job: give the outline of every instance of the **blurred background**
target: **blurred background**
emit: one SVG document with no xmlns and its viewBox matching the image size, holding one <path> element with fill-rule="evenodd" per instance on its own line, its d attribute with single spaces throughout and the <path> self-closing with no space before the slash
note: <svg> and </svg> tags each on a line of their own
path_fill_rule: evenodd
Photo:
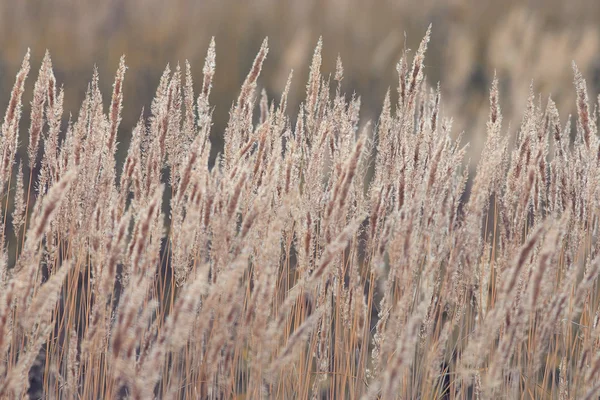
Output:
<svg viewBox="0 0 600 400">
<path fill-rule="evenodd" d="M 571 61 L 575 60 L 587 79 L 591 100 L 600 87 L 600 2 L 585 0 L 494 1 L 322 0 L 109 0 L 100 2 L 88 0 L 1 0 L 0 5 L 0 111 L 5 109 L 16 72 L 28 47 L 32 50 L 32 70 L 27 83 L 21 140 L 25 141 L 33 83 L 46 48 L 51 52 L 57 82 L 65 87 L 65 112 L 77 114 L 94 66 L 98 66 L 105 103 L 110 100 L 114 75 L 121 55 L 125 54 L 128 67 L 124 89 L 124 114 L 119 134 L 120 152 L 124 154 L 131 130 L 143 105 L 148 109 L 160 76 L 167 63 L 172 66 L 189 60 L 192 66 L 197 90 L 201 82 L 203 62 L 211 35 L 216 37 L 217 65 L 211 104 L 216 107 L 212 135 L 215 152 L 222 148 L 221 138 L 231 105 L 264 37 L 269 36 L 270 51 L 259 82 L 270 98 L 278 99 L 290 70 L 294 70 L 289 113 L 295 113 L 304 96 L 309 63 L 319 36 L 323 36 L 323 73 L 334 73 L 337 54 L 341 55 L 345 71 L 343 90 L 362 96 L 362 120 L 376 119 L 388 86 L 394 95 L 397 85 L 396 64 L 404 47 L 416 49 L 430 22 L 434 26 L 426 61 L 426 75 L 430 84 L 442 83 L 444 115 L 454 117 L 454 135 L 464 130 L 475 161 L 485 134 L 488 92 L 495 70 L 500 80 L 501 100 L 507 126 L 518 127 L 531 81 L 544 102 L 550 93 L 558 104 L 563 118 L 575 109 Z"/>
</svg>

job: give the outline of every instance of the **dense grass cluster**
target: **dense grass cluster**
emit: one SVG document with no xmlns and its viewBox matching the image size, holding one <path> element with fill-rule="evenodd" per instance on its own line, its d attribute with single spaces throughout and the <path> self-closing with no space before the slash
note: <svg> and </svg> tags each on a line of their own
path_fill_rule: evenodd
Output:
<svg viewBox="0 0 600 400">
<path fill-rule="evenodd" d="M 26 162 L 16 164 L 23 89 L 30 67 L 27 54 L 18 73 L 1 130 L 0 184 L 3 218 L 0 240 L 0 398 L 173 398 L 482 399 L 506 395 L 510 398 L 596 398 L 600 387 L 600 312 L 599 273 L 600 149 L 595 108 L 591 111 L 583 78 L 575 67 L 578 118 L 573 135 L 570 121 L 561 126 L 556 106 L 549 98 L 545 107 L 531 93 L 514 147 L 503 130 L 497 82 L 491 88 L 487 139 L 475 175 L 469 179 L 464 147 L 451 133 L 452 121 L 441 114 L 440 91 L 428 87 L 424 78 L 424 59 L 429 31 L 413 57 L 406 50 L 397 66 L 399 77 L 397 105 L 386 95 L 378 123 L 359 126 L 360 98 L 342 93 L 343 67 L 339 58 L 333 80 L 321 75 L 321 41 L 314 51 L 305 100 L 293 120 L 288 116 L 287 98 L 292 76 L 278 102 L 257 93 L 257 82 L 268 48 L 265 40 L 233 106 L 224 136 L 224 150 L 209 169 L 211 109 L 209 100 L 215 69 L 214 41 L 208 50 L 199 94 L 195 94 L 189 65 L 164 70 L 149 115 L 142 113 L 121 168 L 115 158 L 126 68 L 122 58 L 115 80 L 110 104 L 105 108 L 95 72 L 79 113 L 63 124 L 63 90 L 57 88 L 49 55 L 44 58 L 34 87 Z"/>
</svg>

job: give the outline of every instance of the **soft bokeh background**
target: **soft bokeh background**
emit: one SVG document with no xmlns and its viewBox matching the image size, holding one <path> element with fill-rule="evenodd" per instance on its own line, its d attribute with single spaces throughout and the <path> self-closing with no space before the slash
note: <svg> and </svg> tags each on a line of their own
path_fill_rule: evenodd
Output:
<svg viewBox="0 0 600 400">
<path fill-rule="evenodd" d="M 204 57 L 211 36 L 215 36 L 217 45 L 217 69 L 211 103 L 215 106 L 215 124 L 212 133 L 215 151 L 221 148 L 221 136 L 230 107 L 264 37 L 269 36 L 270 52 L 260 81 L 270 98 L 278 99 L 290 70 L 294 70 L 290 112 L 294 111 L 303 97 L 311 55 L 319 36 L 324 36 L 324 73 L 333 72 L 337 54 L 341 55 L 345 69 L 344 90 L 360 94 L 363 102 L 362 116 L 365 121 L 378 115 L 386 89 L 398 86 L 395 67 L 404 46 L 415 50 L 429 23 L 433 23 L 433 34 L 426 60 L 426 74 L 431 85 L 441 81 L 445 115 L 454 117 L 456 133 L 464 129 L 475 158 L 484 135 L 488 90 L 495 70 L 500 78 L 502 104 L 506 121 L 518 126 L 531 81 L 544 100 L 551 93 L 564 117 L 575 108 L 571 61 L 575 60 L 587 79 L 591 94 L 597 93 L 600 85 L 600 2 L 585 0 L 494 1 L 322 0 L 137 0 L 79 1 L 1 0 L 0 5 L 0 111 L 5 108 L 14 78 L 27 47 L 31 48 L 33 65 L 24 99 L 23 132 L 27 129 L 31 89 L 45 50 L 50 49 L 58 82 L 65 86 L 65 111 L 77 113 L 94 65 L 98 66 L 105 99 L 109 100 L 114 73 L 121 55 L 125 54 L 128 67 L 125 82 L 124 118 L 119 135 L 123 150 L 142 107 L 149 105 L 161 74 L 167 63 L 173 66 L 187 59 L 191 62 L 197 87 L 200 82 Z"/>
</svg>

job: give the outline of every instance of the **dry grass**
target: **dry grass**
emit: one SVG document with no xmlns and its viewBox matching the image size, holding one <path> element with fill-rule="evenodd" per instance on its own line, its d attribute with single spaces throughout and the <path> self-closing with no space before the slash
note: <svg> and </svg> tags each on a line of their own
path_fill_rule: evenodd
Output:
<svg viewBox="0 0 600 400">
<path fill-rule="evenodd" d="M 528 88 L 533 78 L 535 91 L 550 94 L 560 105 L 561 118 L 573 113 L 575 104 L 570 64 L 573 59 L 588 79 L 588 87 L 593 92 L 600 92 L 600 2 L 585 0 L 504 0 L 500 2 L 461 0 L 305 0 L 202 0 L 111 0 L 100 3 L 93 0 L 20 0 L 0 2 L 0 109 L 5 109 L 14 78 L 27 47 L 31 47 L 32 63 L 38 64 L 47 48 L 52 51 L 54 73 L 59 81 L 65 83 L 64 110 L 76 112 L 84 97 L 92 65 L 96 65 L 102 78 L 98 84 L 103 93 L 110 94 L 113 74 L 122 54 L 126 54 L 129 72 L 124 84 L 124 108 L 116 157 L 119 163 L 124 159 L 131 132 L 138 119 L 140 109 L 150 103 L 165 64 L 187 59 L 193 64 L 193 80 L 202 81 L 201 67 L 211 36 L 218 38 L 217 70 L 210 102 L 214 108 L 210 164 L 223 149 L 222 133 L 229 118 L 228 111 L 263 39 L 268 36 L 271 53 L 263 67 L 260 84 L 271 98 L 279 98 L 292 68 L 295 74 L 288 99 L 289 108 L 295 114 L 304 98 L 304 86 L 314 45 L 321 34 L 326 45 L 323 54 L 323 71 L 333 71 L 338 52 L 344 61 L 344 89 L 361 95 L 361 117 L 375 121 L 381 112 L 381 101 L 388 87 L 396 78 L 395 66 L 404 46 L 415 50 L 429 22 L 435 25 L 426 63 L 427 77 L 431 83 L 442 82 L 445 112 L 453 117 L 454 132 L 465 131 L 464 140 L 471 143 L 466 157 L 478 160 L 486 136 L 480 133 L 487 118 L 487 95 L 496 70 L 501 88 L 505 121 L 519 121 L 526 106 Z M 33 82 L 27 81 L 22 124 L 27 125 Z M 396 91 L 391 92 L 392 103 L 397 103 Z M 17 153 L 23 158 L 26 154 L 24 146 Z M 519 126 L 513 122 L 511 133 Z"/>
<path fill-rule="evenodd" d="M 178 398 L 386 398 L 597 398 L 600 387 L 599 203 L 600 155 L 596 106 L 591 107 L 582 75 L 574 67 L 578 114 L 575 133 L 559 121 L 558 110 L 550 98 L 544 108 L 531 92 L 513 151 L 503 124 L 497 81 L 491 87 L 487 138 L 475 176 L 467 177 L 466 146 L 451 137 L 452 121 L 443 115 L 440 91 L 429 87 L 423 76 L 429 31 L 413 57 L 406 50 L 399 64 L 398 104 L 392 104 L 388 92 L 378 122 L 359 128 L 360 98 L 344 96 L 341 59 L 332 80 L 321 74 L 321 41 L 314 51 L 305 99 L 292 121 L 287 105 L 292 76 L 278 102 L 258 92 L 257 82 L 269 47 L 265 39 L 235 102 L 224 135 L 224 149 L 213 169 L 208 169 L 213 108 L 209 101 L 215 69 L 214 41 L 209 47 L 199 94 L 195 94 L 189 65 L 164 70 L 147 120 L 141 115 L 122 167 L 115 161 L 126 71 L 124 58 L 118 68 L 109 105 L 104 105 L 96 72 L 78 114 L 62 125 L 64 94 L 57 86 L 48 54 L 41 65 L 32 100 L 27 167 L 15 163 L 24 83 L 30 68 L 28 54 L 18 73 L 1 131 L 0 185 L 2 204 L 0 287 L 0 398 Z"/>
</svg>

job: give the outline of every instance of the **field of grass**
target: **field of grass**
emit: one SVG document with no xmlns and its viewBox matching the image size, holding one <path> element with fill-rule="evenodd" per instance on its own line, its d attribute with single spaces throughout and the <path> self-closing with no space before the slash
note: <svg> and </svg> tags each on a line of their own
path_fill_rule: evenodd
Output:
<svg viewBox="0 0 600 400">
<path fill-rule="evenodd" d="M 322 40 L 314 48 L 305 95 L 297 109 L 287 106 L 294 75 L 275 99 L 257 84 L 270 46 L 265 38 L 231 108 L 216 163 L 209 163 L 214 108 L 209 101 L 217 67 L 214 40 L 209 45 L 200 83 L 194 83 L 190 64 L 165 69 L 148 110 L 141 110 L 122 164 L 116 158 L 127 75 L 126 58 L 118 64 L 110 101 L 105 103 L 96 70 L 78 112 L 64 111 L 64 92 L 54 73 L 48 52 L 35 78 L 27 131 L 20 128 L 24 88 L 32 69 L 28 52 L 18 72 L 1 127 L 0 146 L 0 399 L 108 399 L 242 399 L 490 399 L 596 399 L 600 390 L 600 296 L 599 287 L 600 145 L 597 102 L 589 100 L 584 77 L 573 63 L 577 116 L 562 122 L 554 101 L 530 90 L 515 144 L 503 119 L 498 79 L 490 87 L 486 138 L 473 176 L 469 176 L 468 147 L 454 131 L 439 87 L 427 83 L 425 55 L 430 37 L 429 29 L 416 51 L 404 51 L 398 65 L 397 95 L 386 94 L 379 117 L 361 125 L 361 98 L 345 85 L 343 60 L 337 59 L 334 75 L 322 74 Z M 21 147 L 28 157 L 15 157 Z"/>
</svg>

